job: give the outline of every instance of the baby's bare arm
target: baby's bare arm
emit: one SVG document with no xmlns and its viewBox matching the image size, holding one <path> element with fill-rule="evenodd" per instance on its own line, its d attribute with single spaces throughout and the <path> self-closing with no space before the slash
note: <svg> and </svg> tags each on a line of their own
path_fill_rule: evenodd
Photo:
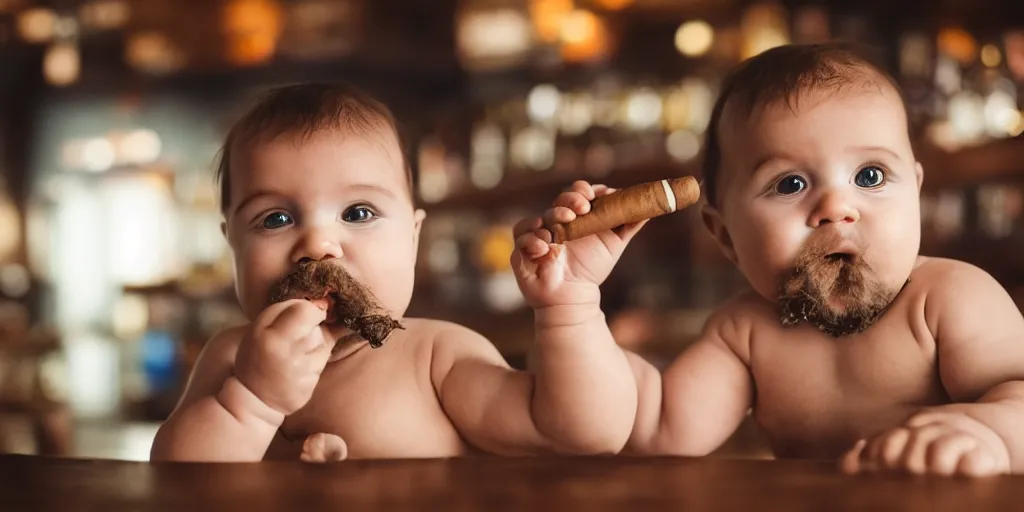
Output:
<svg viewBox="0 0 1024 512">
<path fill-rule="evenodd" d="M 264 404 L 231 374 L 241 333 L 233 329 L 211 339 L 200 354 L 181 400 L 166 422 L 158 430 L 151 452 L 151 461 L 260 461 L 283 419 L 281 415 Z"/>
<path fill-rule="evenodd" d="M 538 310 L 536 317 L 536 352 L 529 372 L 515 371 L 508 366 L 493 345 L 479 335 L 463 328 L 452 328 L 441 334 L 435 345 L 432 368 L 432 377 L 445 410 L 462 435 L 479 448 L 498 454 L 536 454 L 543 453 L 610 454 L 621 450 L 629 435 L 636 411 L 636 387 L 626 357 L 613 341 L 601 312 L 596 305 L 583 308 L 558 307 L 558 311 Z"/>
<path fill-rule="evenodd" d="M 700 339 L 682 353 L 663 374 L 636 354 L 628 353 L 637 381 L 639 399 L 635 425 L 625 452 L 652 455 L 703 456 L 717 449 L 733 434 L 753 404 L 754 386 L 748 367 L 724 339 L 735 341 L 746 335 L 728 313 L 716 313 L 709 321 Z"/>
<path fill-rule="evenodd" d="M 941 261 L 944 277 L 936 280 L 936 288 L 929 292 L 925 308 L 926 319 L 936 338 L 940 376 L 947 393 L 957 404 L 936 409 L 961 412 L 986 425 L 1001 437 L 1009 452 L 1012 472 L 1024 472 L 1024 358 L 1024 318 L 1005 290 L 987 273 L 966 263 Z"/>
</svg>

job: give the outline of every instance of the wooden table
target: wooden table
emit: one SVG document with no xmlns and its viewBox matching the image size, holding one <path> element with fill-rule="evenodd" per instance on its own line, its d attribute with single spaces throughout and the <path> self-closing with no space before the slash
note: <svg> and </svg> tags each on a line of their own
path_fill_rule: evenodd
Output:
<svg viewBox="0 0 1024 512">
<path fill-rule="evenodd" d="M 190 512 L 201 510 L 333 510 L 501 510 L 554 511 L 637 510 L 837 511 L 856 510 L 945 511 L 1024 510 L 1024 478 L 1004 477 L 976 480 L 890 476 L 843 477 L 828 463 L 712 459 L 630 458 L 529 458 L 398 461 L 354 461 L 325 465 L 294 463 L 226 464 L 160 464 L 0 456 L 0 511 L 41 510 L 170 510 Z"/>
</svg>

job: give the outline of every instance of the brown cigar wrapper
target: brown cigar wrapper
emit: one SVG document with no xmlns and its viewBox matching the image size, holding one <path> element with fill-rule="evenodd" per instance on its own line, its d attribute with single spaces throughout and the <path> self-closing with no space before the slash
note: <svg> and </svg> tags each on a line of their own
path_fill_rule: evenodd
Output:
<svg viewBox="0 0 1024 512">
<path fill-rule="evenodd" d="M 592 201 L 590 211 L 568 223 L 551 226 L 553 242 L 559 244 L 603 231 L 682 210 L 696 203 L 700 194 L 698 181 L 691 176 L 667 180 L 675 199 L 676 205 L 674 210 L 670 209 L 670 204 L 665 192 L 665 188 L 661 180 L 628 187 L 606 196 L 599 197 Z"/>
</svg>

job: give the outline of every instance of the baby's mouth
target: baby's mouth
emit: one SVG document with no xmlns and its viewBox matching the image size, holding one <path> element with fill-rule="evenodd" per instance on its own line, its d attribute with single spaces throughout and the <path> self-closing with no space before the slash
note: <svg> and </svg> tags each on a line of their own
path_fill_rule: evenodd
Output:
<svg viewBox="0 0 1024 512">
<path fill-rule="evenodd" d="M 341 327 L 356 332 L 370 343 L 371 348 L 380 348 L 395 329 L 405 329 L 401 322 L 392 318 L 390 314 L 377 300 L 370 291 L 358 282 L 341 267 L 327 261 L 316 261 L 301 264 L 273 287 L 271 294 L 271 302 L 275 303 L 294 298 L 299 298 L 311 301 L 326 312 L 325 323 L 335 331 L 334 327 Z"/>
<path fill-rule="evenodd" d="M 844 252 L 833 252 L 835 253 L 830 253 L 825 256 L 826 260 L 832 263 L 840 263 L 851 264 L 856 262 L 859 257 L 857 254 Z"/>
<path fill-rule="evenodd" d="M 331 326 L 335 325 L 338 321 L 336 313 L 335 302 L 336 299 L 332 293 L 328 292 L 326 296 L 319 298 L 310 298 L 309 300 L 320 309 L 326 312 L 326 317 L 323 323 L 324 325 Z"/>
</svg>

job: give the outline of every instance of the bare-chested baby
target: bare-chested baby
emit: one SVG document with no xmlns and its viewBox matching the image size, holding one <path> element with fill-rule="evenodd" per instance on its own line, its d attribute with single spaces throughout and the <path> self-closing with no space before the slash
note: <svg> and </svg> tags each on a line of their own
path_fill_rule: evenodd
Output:
<svg viewBox="0 0 1024 512">
<path fill-rule="evenodd" d="M 636 425 L 624 453 L 706 455 L 726 441 L 750 411 L 778 458 L 835 459 L 848 472 L 897 470 L 918 473 L 980 475 L 1024 471 L 1024 319 L 1002 287 L 984 271 L 963 262 L 920 256 L 919 194 L 924 173 L 912 150 L 904 107 L 895 82 L 854 45 L 830 44 L 781 46 L 744 62 L 725 82 L 710 122 L 703 170 L 706 204 L 701 217 L 725 255 L 739 268 L 753 289 L 716 309 L 700 337 L 662 373 L 630 353 L 638 383 L 639 399 Z M 567 222 L 588 210 L 592 186 L 579 182 L 545 214 L 547 223 Z M 549 236 L 536 218 L 517 225 L 520 250 L 538 247 L 537 240 Z M 608 265 L 609 253 L 596 250 L 586 257 L 588 265 Z"/>
<path fill-rule="evenodd" d="M 352 458 L 402 458 L 447 457 L 474 454 L 612 454 L 626 444 L 635 418 L 637 394 L 630 363 L 611 338 L 597 304 L 581 300 L 579 284 L 560 278 L 573 270 L 573 262 L 551 258 L 516 262 L 520 286 L 535 310 L 536 364 L 532 372 L 513 371 L 490 342 L 467 328 L 437 320 L 402 318 L 412 296 L 419 231 L 425 214 L 413 206 L 410 173 L 392 117 L 386 106 L 351 88 L 336 84 L 308 84 L 277 88 L 261 98 L 228 134 L 219 171 L 225 235 L 234 255 L 237 297 L 250 324 L 221 333 L 210 340 L 199 357 L 179 405 L 158 432 L 151 452 L 152 460 L 209 461 L 252 461 L 287 458 L 321 462 Z M 584 341 L 577 336 L 580 327 L 594 334 Z"/>
</svg>

